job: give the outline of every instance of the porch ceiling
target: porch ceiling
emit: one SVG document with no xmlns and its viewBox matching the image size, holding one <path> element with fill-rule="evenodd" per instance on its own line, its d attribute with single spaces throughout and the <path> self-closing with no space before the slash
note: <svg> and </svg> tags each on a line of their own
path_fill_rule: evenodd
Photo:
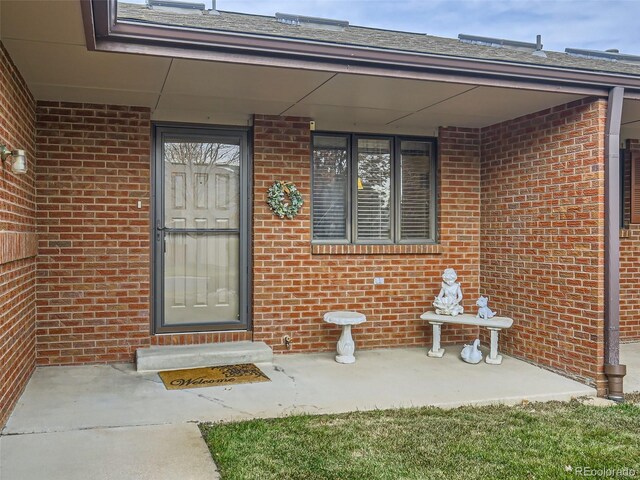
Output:
<svg viewBox="0 0 640 480">
<path fill-rule="evenodd" d="M 248 125 L 252 113 L 305 116 L 315 119 L 318 129 L 345 130 L 433 135 L 438 126 L 482 127 L 578 99 L 578 95 L 418 80 L 401 79 L 319 71 L 301 70 L 140 55 L 88 51 L 86 47 L 79 0 L 40 1 L 0 0 L 0 36 L 37 99 L 82 102 L 138 105 L 150 107 L 156 120 Z M 625 131 L 640 130 L 640 102 L 625 101 Z"/>
</svg>

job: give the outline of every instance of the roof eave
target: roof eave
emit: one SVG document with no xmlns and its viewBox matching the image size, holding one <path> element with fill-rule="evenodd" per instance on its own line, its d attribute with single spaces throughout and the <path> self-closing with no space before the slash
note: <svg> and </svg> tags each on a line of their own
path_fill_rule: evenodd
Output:
<svg viewBox="0 0 640 480">
<path fill-rule="evenodd" d="M 183 57 L 242 63 L 248 62 L 276 66 L 322 69 L 329 68 L 339 71 L 347 70 L 352 73 L 366 73 L 371 70 L 394 72 L 388 75 L 406 78 L 421 78 L 432 76 L 458 82 L 529 88 L 605 96 L 613 86 L 625 87 L 625 97 L 640 99 L 640 76 L 609 72 L 599 72 L 548 66 L 376 48 L 236 32 L 203 30 L 202 29 L 116 20 L 116 0 L 81 0 L 88 49 L 173 56 L 180 53 Z"/>
</svg>

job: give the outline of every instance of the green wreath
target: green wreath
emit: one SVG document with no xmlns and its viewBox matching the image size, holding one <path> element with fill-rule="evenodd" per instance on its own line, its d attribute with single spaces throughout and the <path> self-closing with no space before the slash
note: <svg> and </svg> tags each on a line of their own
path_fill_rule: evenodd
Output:
<svg viewBox="0 0 640 480">
<path fill-rule="evenodd" d="M 299 212 L 303 204 L 303 200 L 301 195 L 296 186 L 291 182 L 276 181 L 267 191 L 267 203 L 272 212 L 279 217 L 293 219 Z"/>
</svg>

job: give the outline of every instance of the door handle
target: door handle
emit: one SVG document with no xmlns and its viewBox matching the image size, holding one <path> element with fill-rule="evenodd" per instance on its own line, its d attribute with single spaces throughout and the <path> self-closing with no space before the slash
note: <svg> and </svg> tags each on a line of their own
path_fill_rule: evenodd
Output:
<svg viewBox="0 0 640 480">
<path fill-rule="evenodd" d="M 156 223 L 156 239 L 158 242 L 162 241 L 162 246 L 163 254 L 166 254 L 166 227 L 163 226 L 161 220 L 157 218 Z"/>
</svg>

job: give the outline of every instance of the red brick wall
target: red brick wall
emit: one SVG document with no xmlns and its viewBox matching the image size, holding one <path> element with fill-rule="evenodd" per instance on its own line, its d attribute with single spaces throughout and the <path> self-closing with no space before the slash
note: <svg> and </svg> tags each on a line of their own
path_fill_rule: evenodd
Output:
<svg viewBox="0 0 640 480">
<path fill-rule="evenodd" d="M 494 308 L 499 314 L 514 317 L 514 327 L 500 338 L 506 353 L 527 359 L 591 384 L 602 382 L 604 299 L 604 132 L 606 101 L 585 99 L 483 129 L 481 133 L 482 155 L 481 290 L 490 296 Z"/>
<path fill-rule="evenodd" d="M 256 115 L 254 122 L 254 226 L 253 230 L 254 274 L 253 304 L 254 338 L 268 343 L 277 351 L 284 351 L 282 337 L 289 334 L 293 339 L 293 351 L 334 350 L 339 330 L 323 323 L 322 315 L 329 310 L 354 309 L 366 314 L 369 322 L 353 330 L 359 348 L 426 345 L 431 337 L 430 327 L 419 319 L 439 290 L 441 271 L 450 266 L 457 269 L 466 297 L 463 305 L 471 310 L 478 293 L 479 281 L 479 223 L 480 219 L 479 150 L 478 131 L 449 128 L 441 131 L 439 140 L 441 188 L 440 215 L 442 219 L 440 253 L 420 253 L 434 248 L 403 247 L 320 247 L 312 253 L 309 209 L 310 171 L 308 119 Z M 293 220 L 282 220 L 272 215 L 265 203 L 265 193 L 274 180 L 289 180 L 296 183 L 306 202 L 301 213 Z M 461 342 L 477 335 L 477 329 L 446 327 L 443 331 L 444 342 Z M 374 276 L 385 277 L 384 285 L 373 285 Z M 327 252 L 348 252 L 352 254 L 327 254 Z"/>
<path fill-rule="evenodd" d="M 134 361 L 135 349 L 153 344 L 162 345 L 251 340 L 252 332 L 228 332 L 151 336 L 150 331 L 150 171 L 151 127 L 149 109 L 140 107 L 50 102 L 37 102 L 37 189 L 39 242 L 38 257 L 38 285 L 37 360 L 39 365 L 58 365 Z M 140 199 L 143 208 L 136 208 Z"/>
<path fill-rule="evenodd" d="M 311 254 L 309 209 L 309 124 L 300 119 L 256 118 L 255 134 L 254 295 L 254 332 L 240 332 L 149 336 L 149 113 L 144 108 L 41 102 L 38 107 L 38 192 L 40 241 L 38 271 L 38 362 L 42 364 L 74 364 L 132 360 L 136 348 L 153 344 L 181 344 L 256 339 L 265 341 L 281 351 L 283 334 L 294 337 L 294 350 L 333 350 L 338 331 L 322 323 L 322 314 L 329 309 L 354 308 L 365 311 L 370 320 L 367 326 L 356 329 L 360 348 L 402 345 L 425 345 L 431 332 L 418 317 L 438 291 L 442 269 L 450 265 L 458 269 L 467 297 L 464 304 L 470 309 L 478 292 L 479 254 L 479 147 L 477 130 L 447 129 L 440 134 L 442 245 L 438 247 L 376 247 L 385 254 L 366 254 L 360 246 L 358 255 Z M 296 221 L 283 222 L 272 215 L 264 204 L 265 191 L 275 178 L 289 178 L 299 185 L 308 203 Z M 460 342 L 478 334 L 474 328 L 447 328 L 443 341 Z M 373 276 L 385 276 L 385 285 L 373 287 Z M 135 208 L 138 200 L 143 200 L 143 210 Z"/>
<path fill-rule="evenodd" d="M 34 134 L 35 130 L 35 102 L 25 83 L 4 47 L 0 41 L 0 144 L 5 144 L 11 149 L 25 149 L 29 170 L 25 175 L 14 175 L 10 169 L 10 160 L 0 167 L 0 286 L 0 405 L 0 430 L 3 426 L 23 390 L 35 366 L 35 260 L 36 246 L 35 223 L 35 191 L 33 165 L 35 154 Z"/>
<path fill-rule="evenodd" d="M 308 123 L 304 118 L 254 117 L 253 332 L 149 336 L 149 112 L 139 108 L 42 102 L 38 109 L 38 223 L 41 234 L 38 273 L 38 361 L 42 364 L 69 364 L 132 360 L 135 348 L 156 344 L 197 343 L 249 339 L 263 340 L 283 352 L 282 336 L 293 336 L 293 351 L 333 350 L 339 331 L 321 322 L 324 311 L 353 308 L 366 312 L 370 322 L 355 329 L 359 348 L 428 344 L 431 330 L 418 318 L 438 291 L 442 269 L 455 266 L 463 285 L 467 311 L 474 311 L 474 302 L 481 291 L 491 296 L 493 306 L 517 320 L 512 332 L 504 336 L 507 352 L 591 382 L 599 374 L 592 358 L 601 358 L 602 328 L 602 146 L 603 102 L 579 102 L 482 130 L 443 128 L 439 135 L 441 246 L 311 247 L 309 208 L 310 168 Z M 265 191 L 275 179 L 292 180 L 299 186 L 307 203 L 295 221 L 283 221 L 270 214 L 265 203 Z M 444 328 L 444 342 L 464 342 L 477 335 L 477 328 Z M 534 301 L 544 302 L 549 294 L 559 300 L 548 309 L 535 309 Z M 373 276 L 384 276 L 386 284 L 373 286 Z M 136 209 L 137 199 L 143 200 L 143 210 Z M 504 298 L 505 284 L 510 294 Z"/>
<path fill-rule="evenodd" d="M 77 364 L 93 362 L 131 361 L 136 347 L 149 345 L 149 266 L 150 114 L 147 108 L 47 102 L 39 102 L 37 109 L 37 192 L 39 236 L 37 294 L 37 360 L 39 364 Z M 138 200 L 142 201 L 142 209 L 137 208 Z"/>
<path fill-rule="evenodd" d="M 627 140 L 625 152 L 626 157 L 625 168 L 625 223 L 628 227 L 628 237 L 620 238 L 620 281 L 621 285 L 620 320 L 620 333 L 622 341 L 640 341 L 640 224 L 630 224 L 631 157 L 640 158 L 640 139 Z"/>
</svg>

